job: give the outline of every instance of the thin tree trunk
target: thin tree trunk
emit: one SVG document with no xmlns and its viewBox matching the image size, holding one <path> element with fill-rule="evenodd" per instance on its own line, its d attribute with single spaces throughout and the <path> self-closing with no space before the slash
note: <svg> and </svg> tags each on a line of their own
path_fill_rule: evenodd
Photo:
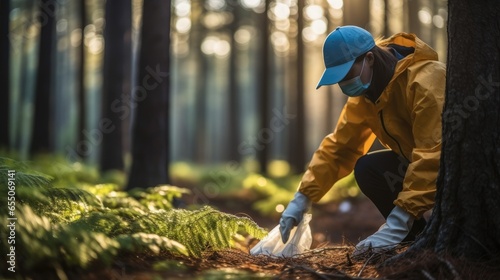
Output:
<svg viewBox="0 0 500 280">
<path fill-rule="evenodd" d="M 87 25 L 87 15 L 86 0 L 79 0 L 80 7 L 79 8 L 80 13 L 81 31 L 81 40 L 79 61 L 80 65 L 79 74 L 78 99 L 78 107 L 79 111 L 78 124 L 78 141 L 81 142 L 86 141 L 83 131 L 86 129 L 86 118 L 87 114 L 85 82 L 86 70 L 86 59 L 85 61 L 86 53 L 86 48 L 84 43 L 85 33 L 85 28 Z M 81 151 L 83 152 L 78 153 L 78 157 L 85 159 L 88 155 L 88 153 Z"/>
<path fill-rule="evenodd" d="M 106 21 L 105 38 L 104 71 L 103 88 L 102 119 L 110 123 L 105 132 L 103 129 L 103 139 L 100 158 L 100 171 L 115 170 L 123 170 L 124 166 L 123 157 L 122 124 L 122 118 L 126 115 L 118 113 L 114 105 L 116 101 L 123 100 L 121 95 L 126 94 L 130 91 L 131 68 L 131 27 L 132 23 L 131 4 L 131 0 L 107 0 L 106 5 Z"/>
<path fill-rule="evenodd" d="M 190 51 L 192 53 L 197 65 L 195 75 L 196 79 L 195 84 L 195 109 L 195 121 L 198 127 L 194 133 L 196 139 L 205 139 L 202 141 L 196 141 L 192 160 L 200 162 L 204 161 L 206 158 L 206 154 L 205 150 L 207 135 L 206 110 L 207 104 L 206 100 L 207 90 L 207 82 L 206 80 L 208 68 L 207 63 L 207 57 L 203 53 L 201 49 L 201 45 L 205 37 L 206 31 L 204 25 L 197 19 L 201 18 L 205 11 L 204 5 L 204 1 L 200 0 L 192 0 L 191 18 L 193 25 L 192 31 L 190 34 L 192 44 L 190 44 Z"/>
<path fill-rule="evenodd" d="M 344 1 L 344 25 L 354 25 L 370 30 L 369 26 L 370 18 L 370 8 L 369 10 L 370 0 L 350 0 L 348 1 Z"/>
<path fill-rule="evenodd" d="M 0 1 L 0 55 L 2 63 L 0 63 L 0 139 L 0 148 L 9 148 L 9 120 L 10 122 L 9 113 L 10 95 L 9 78 L 10 74 L 9 67 L 10 67 L 9 60 L 10 46 L 9 27 L 10 1 Z"/>
<path fill-rule="evenodd" d="M 298 28 L 297 39 L 297 63 L 295 81 L 295 87 L 296 87 L 294 99 L 292 103 L 294 107 L 290 110 L 295 117 L 290 123 L 290 129 L 291 133 L 289 136 L 290 142 L 289 149 L 291 169 L 295 172 L 302 172 L 305 167 L 305 136 L 304 117 L 305 113 L 304 106 L 304 47 L 304 43 L 302 37 L 302 33 L 304 26 L 304 21 L 303 12 L 305 4 L 305 0 L 298 0 L 298 13 L 297 24 Z"/>
<path fill-rule="evenodd" d="M 238 147 L 240 139 L 239 134 L 239 120 L 240 122 L 239 113 L 240 112 L 239 105 L 238 74 L 237 57 L 238 51 L 235 38 L 235 34 L 238 29 L 239 17 L 240 12 L 239 9 L 239 5 L 235 5 L 233 12 L 234 16 L 233 21 L 230 25 L 231 43 L 231 51 L 229 59 L 230 66 L 229 67 L 229 104 L 228 135 L 228 160 L 240 161 L 241 156 L 238 152 Z"/>
<path fill-rule="evenodd" d="M 268 13 L 270 1 L 265 1 L 265 9 L 261 16 L 260 25 L 261 34 L 260 43 L 260 64 L 258 77 L 259 83 L 258 93 L 259 99 L 258 108 L 259 106 L 260 120 L 260 129 L 257 133 L 257 157 L 262 174 L 267 174 L 268 154 L 268 149 L 267 145 L 272 136 L 269 131 L 269 82 L 268 84 L 269 76 L 269 24 Z"/>
<path fill-rule="evenodd" d="M 33 119 L 32 117 L 33 109 L 31 105 L 35 102 L 36 74 L 36 70 L 38 67 L 38 37 L 29 38 L 25 36 L 22 36 L 22 45 L 21 43 L 22 52 L 20 64 L 21 66 L 21 72 L 20 79 L 21 87 L 19 102 L 19 107 L 16 126 L 18 126 L 15 144 L 20 157 L 23 159 L 27 159 L 29 155 L 32 138 L 32 131 Z M 31 21 L 22 23 L 25 24 L 25 28 L 31 28 L 34 24 L 37 12 L 40 6 L 38 2 L 25 2 L 24 5 L 28 11 L 28 16 Z"/>
<path fill-rule="evenodd" d="M 500 49 L 500 8 L 495 0 L 487 1 L 449 1 L 448 36 L 448 47 L 446 103 L 443 112 L 443 140 L 440 171 L 438 176 L 436 202 L 432 215 L 423 236 L 404 254 L 391 261 L 392 263 L 417 254 L 423 250 L 429 249 L 441 256 L 447 255 L 475 262 L 488 262 L 498 268 L 500 253 L 500 164 L 500 150 L 497 146 L 500 142 Z"/>
<path fill-rule="evenodd" d="M 52 127 L 51 124 L 52 93 L 53 89 L 52 83 L 53 65 L 53 46 L 55 31 L 55 15 L 56 4 L 55 0 L 41 0 L 40 11 L 41 28 L 39 53 L 38 62 L 36 86 L 35 106 L 33 132 L 31 146 L 31 154 L 48 152 L 52 151 L 51 138 Z"/>
<path fill-rule="evenodd" d="M 388 37 L 390 36 L 389 19 L 390 9 L 389 0 L 384 0 L 384 6 L 383 25 L 383 33 L 384 37 Z"/>
<path fill-rule="evenodd" d="M 410 32 L 417 34 L 420 38 L 421 29 L 420 27 L 421 23 L 418 17 L 418 13 L 420 9 L 420 5 L 419 0 L 409 0 L 408 3 L 408 8 L 409 14 L 408 12 L 409 21 L 408 19 L 409 25 L 409 32 Z"/>
<path fill-rule="evenodd" d="M 149 187 L 169 182 L 169 86 L 169 66 L 170 26 L 170 9 L 171 1 L 157 0 L 145 0 L 143 6 L 143 22 L 141 32 L 141 46 L 139 59 L 138 84 L 134 89 L 134 94 L 132 102 L 136 102 L 135 118 L 132 127 L 133 142 L 132 147 L 132 165 L 127 188 L 142 187 Z"/>
</svg>

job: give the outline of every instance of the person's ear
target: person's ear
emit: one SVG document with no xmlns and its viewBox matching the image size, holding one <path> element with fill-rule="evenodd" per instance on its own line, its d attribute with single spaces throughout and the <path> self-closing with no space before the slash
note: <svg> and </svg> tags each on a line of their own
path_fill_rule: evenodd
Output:
<svg viewBox="0 0 500 280">
<path fill-rule="evenodd" d="M 368 52 L 367 52 L 365 56 L 367 61 L 369 65 L 369 66 L 373 66 L 374 62 L 374 54 L 370 51 Z"/>
</svg>

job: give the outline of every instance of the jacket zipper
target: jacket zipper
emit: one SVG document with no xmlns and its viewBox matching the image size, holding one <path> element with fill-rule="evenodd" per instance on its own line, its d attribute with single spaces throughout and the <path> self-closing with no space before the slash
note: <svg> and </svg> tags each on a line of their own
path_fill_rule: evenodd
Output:
<svg viewBox="0 0 500 280">
<path fill-rule="evenodd" d="M 382 127 L 384 131 L 397 145 L 399 149 L 402 156 L 408 161 L 410 160 L 405 156 L 405 155 L 400 144 L 395 137 L 392 136 L 388 131 L 385 125 L 383 116 L 383 112 L 381 109 L 380 113 L 379 113 L 382 126 Z"/>
</svg>

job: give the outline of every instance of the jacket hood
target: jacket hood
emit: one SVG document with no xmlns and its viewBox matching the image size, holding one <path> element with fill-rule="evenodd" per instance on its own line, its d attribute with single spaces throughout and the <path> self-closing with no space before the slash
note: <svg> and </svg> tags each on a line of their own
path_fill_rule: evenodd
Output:
<svg viewBox="0 0 500 280">
<path fill-rule="evenodd" d="M 415 49 L 414 53 L 407 56 L 403 59 L 399 61 L 396 67 L 394 76 L 396 76 L 403 72 L 408 66 L 418 61 L 427 60 L 438 60 L 438 56 L 437 52 L 424 42 L 420 39 L 413 33 L 398 33 L 386 39 L 377 40 L 377 45 L 381 47 L 385 47 L 392 44 L 398 45 L 406 47 L 411 47 Z"/>
</svg>

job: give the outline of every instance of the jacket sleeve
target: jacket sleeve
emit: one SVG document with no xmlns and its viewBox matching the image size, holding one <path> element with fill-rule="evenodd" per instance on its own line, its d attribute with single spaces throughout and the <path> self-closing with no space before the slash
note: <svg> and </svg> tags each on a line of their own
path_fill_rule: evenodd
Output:
<svg viewBox="0 0 500 280">
<path fill-rule="evenodd" d="M 366 101 L 361 97 L 357 98 L 349 98 L 340 115 L 335 131 L 324 138 L 319 147 L 315 152 L 309 165 L 301 180 L 298 190 L 314 202 L 318 202 L 331 188 L 337 181 L 351 173 L 358 158 L 365 154 L 369 149 L 375 140 L 375 136 L 365 122 L 363 117 L 366 113 L 364 107 L 360 103 Z"/>
<path fill-rule="evenodd" d="M 412 130 L 414 138 L 415 147 L 412 152 L 412 156 L 411 161 L 407 169 L 403 183 L 403 188 L 394 203 L 404 209 L 409 213 L 416 217 L 421 217 L 423 213 L 433 207 L 435 199 L 437 177 L 441 152 L 441 114 L 444 101 L 445 79 L 445 72 L 444 65 L 438 62 L 432 62 L 424 66 L 416 73 L 410 73 L 408 79 L 407 91 L 414 95 L 411 101 Z"/>
</svg>

